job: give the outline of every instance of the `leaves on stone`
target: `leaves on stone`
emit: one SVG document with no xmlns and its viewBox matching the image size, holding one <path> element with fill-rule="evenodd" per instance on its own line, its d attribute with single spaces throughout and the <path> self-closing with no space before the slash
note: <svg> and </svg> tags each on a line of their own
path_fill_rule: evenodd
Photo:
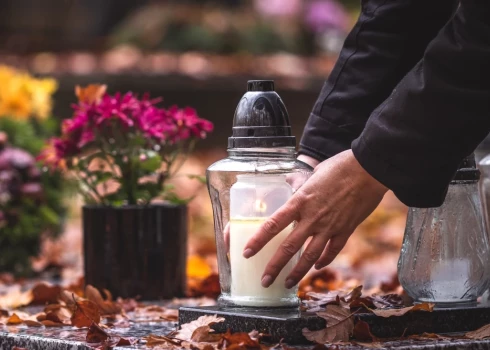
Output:
<svg viewBox="0 0 490 350">
<path fill-rule="evenodd" d="M 206 315 L 207 316 L 202 316 L 197 319 L 189 323 L 182 325 L 176 336 L 179 340 L 191 341 L 194 333 L 199 327 L 208 326 L 225 321 L 225 319 L 221 317 L 217 317 L 217 315 L 210 316 Z"/>
<path fill-rule="evenodd" d="M 71 322 L 73 326 L 81 328 L 82 327 L 90 327 L 92 323 L 100 323 L 100 319 L 101 319 L 98 306 L 93 302 L 89 300 L 80 300 L 75 302 L 75 309 L 71 318 Z"/>
<path fill-rule="evenodd" d="M 358 320 L 355 324 L 353 331 L 353 336 L 356 340 L 363 341 L 373 342 L 378 340 L 371 332 L 370 327 L 368 323 L 362 320 Z"/>
<path fill-rule="evenodd" d="M 471 339 L 481 339 L 490 338 L 490 324 L 488 324 L 474 331 L 469 332 L 465 334 L 465 337 Z"/>
<path fill-rule="evenodd" d="M 321 310 L 328 305 L 341 305 L 349 309 L 350 304 L 361 297 L 362 293 L 362 286 L 358 286 L 353 289 L 349 291 L 331 291 L 327 293 L 319 293 L 311 292 L 306 294 L 312 299 L 303 302 L 306 306 L 309 312 L 317 312 Z"/>
<path fill-rule="evenodd" d="M 112 300 L 112 296 L 110 292 L 104 289 L 105 296 L 106 294 L 106 299 L 104 299 L 98 290 L 94 287 L 88 284 L 85 290 L 85 294 L 86 298 L 96 304 L 99 308 L 102 315 L 108 315 L 119 314 L 121 311 L 121 306 L 116 303 Z"/>
<path fill-rule="evenodd" d="M 89 327 L 89 328 L 88 332 L 86 336 L 86 342 L 89 343 L 101 343 L 106 341 L 109 337 L 109 335 L 99 326 L 94 322 L 93 321 Z"/>
<path fill-rule="evenodd" d="M 330 342 L 348 341 L 354 330 L 354 322 L 352 318 L 352 315 L 348 309 L 337 305 L 327 305 L 326 310 L 324 311 L 317 312 L 317 316 L 324 318 L 327 322 L 326 328 L 316 331 L 312 331 L 306 328 L 303 329 L 302 332 L 306 339 L 320 344 L 324 344 Z"/>
<path fill-rule="evenodd" d="M 236 333 L 232 333 L 228 330 L 225 334 L 223 334 L 219 343 L 218 346 L 219 349 L 234 350 L 244 349 L 245 350 L 262 350 L 261 346 L 257 340 L 252 339 L 248 333 L 240 332 Z"/>
<path fill-rule="evenodd" d="M 397 316 L 397 317 L 405 315 L 408 312 L 421 311 L 432 312 L 435 305 L 436 304 L 428 303 L 422 303 L 399 309 L 369 309 L 371 312 L 380 317 L 389 318 L 387 317 Z"/>
<path fill-rule="evenodd" d="M 55 285 L 51 286 L 45 283 L 39 283 L 33 287 L 32 292 L 33 297 L 30 303 L 32 305 L 41 305 L 53 303 L 58 303 L 59 296 L 62 290 L 60 286 Z"/>
</svg>

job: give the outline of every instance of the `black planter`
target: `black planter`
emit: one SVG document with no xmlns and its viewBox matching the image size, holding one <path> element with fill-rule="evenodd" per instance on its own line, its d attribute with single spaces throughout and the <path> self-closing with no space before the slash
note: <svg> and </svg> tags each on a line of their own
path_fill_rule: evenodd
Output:
<svg viewBox="0 0 490 350">
<path fill-rule="evenodd" d="M 151 205 L 149 206 L 129 206 L 117 208 L 100 206 L 83 206 L 83 215 L 85 282 L 99 288 L 107 288 L 114 296 L 127 297 L 134 297 L 139 296 L 144 300 L 155 300 L 183 296 L 185 291 L 186 275 L 187 235 L 187 207 L 174 205 Z"/>
</svg>

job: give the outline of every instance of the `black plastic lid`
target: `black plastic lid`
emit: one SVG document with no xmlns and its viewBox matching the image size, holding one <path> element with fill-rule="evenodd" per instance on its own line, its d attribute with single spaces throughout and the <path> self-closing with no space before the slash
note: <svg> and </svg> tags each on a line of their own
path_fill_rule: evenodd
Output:
<svg viewBox="0 0 490 350">
<path fill-rule="evenodd" d="M 457 171 L 452 181 L 451 182 L 452 184 L 462 182 L 462 181 L 467 182 L 475 182 L 479 180 L 480 176 L 480 170 L 476 167 L 476 163 L 474 154 L 470 155 L 463 160 L 459 166 Z"/>
<path fill-rule="evenodd" d="M 236 109 L 233 122 L 233 131 L 232 135 L 228 140 L 228 148 L 261 148 L 292 147 L 296 147 L 296 139 L 292 134 L 288 113 L 284 104 L 280 97 L 274 90 L 274 82 L 271 80 L 253 80 L 247 82 L 247 91 L 240 101 Z"/>
</svg>

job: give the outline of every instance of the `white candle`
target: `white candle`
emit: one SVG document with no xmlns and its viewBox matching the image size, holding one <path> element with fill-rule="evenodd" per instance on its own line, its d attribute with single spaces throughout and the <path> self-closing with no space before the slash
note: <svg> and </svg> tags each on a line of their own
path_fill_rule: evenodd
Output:
<svg viewBox="0 0 490 350">
<path fill-rule="evenodd" d="M 435 301 L 442 302 L 452 302 L 460 300 L 467 292 L 470 286 L 468 279 L 470 275 L 470 263 L 469 259 L 456 259 L 452 260 L 435 261 L 431 271 L 431 279 L 430 286 L 428 289 Z"/>
<path fill-rule="evenodd" d="M 288 275 L 297 262 L 299 254 L 289 261 L 280 273 L 273 284 L 267 288 L 262 287 L 261 282 L 261 277 L 266 266 L 281 244 L 293 229 L 291 225 L 277 235 L 259 252 L 254 256 L 248 259 L 243 258 L 243 253 L 245 246 L 248 241 L 257 231 L 261 225 L 265 222 L 266 218 L 233 219 L 230 222 L 230 249 L 231 271 L 232 276 L 231 283 L 231 296 L 234 303 L 238 305 L 246 306 L 273 307 L 291 305 L 293 300 L 296 300 L 297 288 L 287 289 L 284 286 L 285 280 Z"/>
</svg>

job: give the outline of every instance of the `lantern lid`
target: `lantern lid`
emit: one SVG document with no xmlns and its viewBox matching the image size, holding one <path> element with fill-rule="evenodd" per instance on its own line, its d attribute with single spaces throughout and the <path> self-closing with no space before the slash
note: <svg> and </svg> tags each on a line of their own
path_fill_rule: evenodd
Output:
<svg viewBox="0 0 490 350">
<path fill-rule="evenodd" d="M 463 160 L 460 164 L 456 173 L 451 183 L 457 183 L 463 181 L 470 181 L 475 182 L 479 180 L 480 176 L 480 172 L 476 165 L 475 157 L 473 153 L 465 158 Z"/>
<path fill-rule="evenodd" d="M 247 82 L 247 91 L 241 99 L 236 109 L 233 121 L 233 131 L 232 135 L 228 140 L 228 148 L 263 148 L 292 147 L 296 147 L 296 139 L 292 134 L 291 127 L 287 110 L 281 98 L 274 89 L 274 82 L 271 80 L 252 80 Z"/>
</svg>

